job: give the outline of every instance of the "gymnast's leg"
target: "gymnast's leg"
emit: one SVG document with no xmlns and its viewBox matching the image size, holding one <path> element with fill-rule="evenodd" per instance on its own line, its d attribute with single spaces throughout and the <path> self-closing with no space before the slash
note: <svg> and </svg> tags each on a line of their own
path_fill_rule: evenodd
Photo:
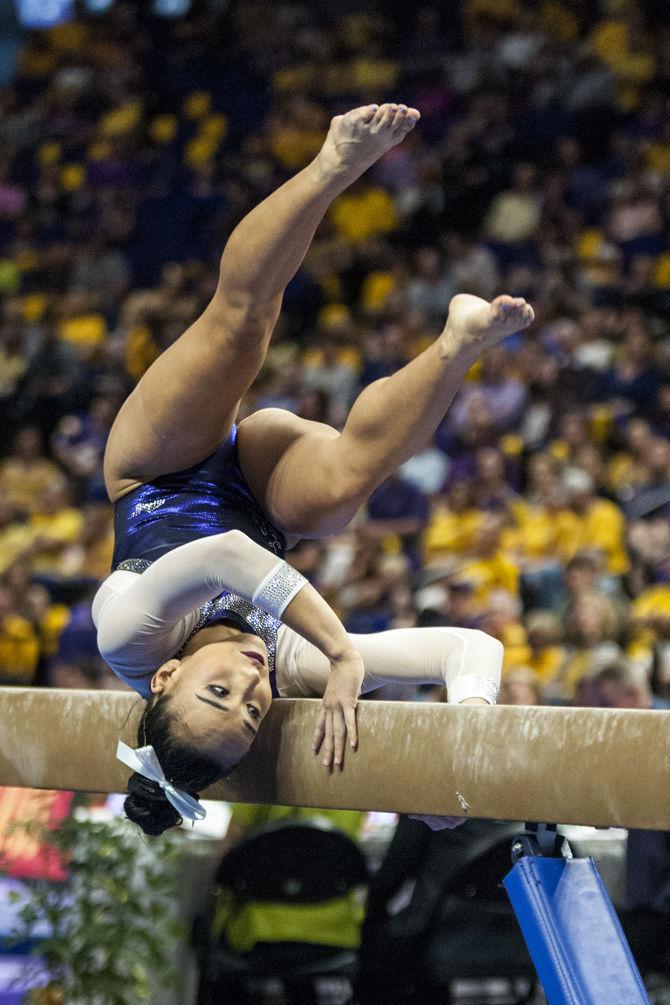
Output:
<svg viewBox="0 0 670 1005">
<path fill-rule="evenodd" d="M 481 351 L 511 333 L 525 328 L 533 321 L 533 310 L 522 298 L 498 297 L 491 304 L 471 295 L 454 296 L 444 331 L 432 346 L 390 377 L 374 382 L 360 394 L 341 433 L 321 424 L 308 422 L 277 409 L 262 410 L 249 416 L 240 427 L 240 457 L 250 486 L 277 526 L 290 535 L 317 537 L 342 530 L 374 489 L 403 462 L 428 442 L 460 387 L 466 373 Z"/>
<path fill-rule="evenodd" d="M 222 257 L 217 292 L 200 318 L 152 365 L 123 406 L 112 429 L 105 458 L 105 475 L 109 494 L 114 500 L 146 480 L 193 465 L 215 450 L 230 430 L 241 398 L 260 369 L 279 312 L 284 288 L 298 269 L 319 224 L 333 199 L 383 154 L 400 141 L 419 119 L 419 112 L 402 105 L 363 106 L 333 120 L 322 150 L 313 162 L 254 209 L 232 233 Z"/>
<path fill-rule="evenodd" d="M 352 643 L 363 659 L 365 670 L 362 692 L 368 692 L 386 684 L 428 683 L 446 685 L 449 701 L 456 703 L 495 703 L 502 669 L 503 646 L 498 640 L 478 630 L 447 627 L 393 629 L 379 633 L 349 635 Z M 317 648 L 284 625 L 280 632 L 277 653 L 277 683 L 282 697 L 306 697 L 323 695 L 329 676 L 330 665 L 327 659 Z"/>
</svg>

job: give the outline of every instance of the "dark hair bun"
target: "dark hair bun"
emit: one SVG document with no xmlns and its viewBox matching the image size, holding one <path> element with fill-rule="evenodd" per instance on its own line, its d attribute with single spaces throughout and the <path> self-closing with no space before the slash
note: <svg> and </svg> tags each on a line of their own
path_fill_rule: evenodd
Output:
<svg viewBox="0 0 670 1005">
<path fill-rule="evenodd" d="M 139 825 L 146 835 L 158 836 L 168 829 L 181 823 L 182 818 L 175 808 L 169 803 L 163 791 L 158 784 L 137 773 L 133 773 L 130 777 L 128 783 L 128 795 L 124 803 L 124 809 L 128 818 Z"/>
</svg>

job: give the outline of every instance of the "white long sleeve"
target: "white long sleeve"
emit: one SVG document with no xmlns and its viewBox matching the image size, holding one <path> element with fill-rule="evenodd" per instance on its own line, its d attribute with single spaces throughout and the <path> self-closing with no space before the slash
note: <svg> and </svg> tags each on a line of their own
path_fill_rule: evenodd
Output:
<svg viewBox="0 0 670 1005">
<path fill-rule="evenodd" d="M 350 640 L 363 658 L 365 673 L 362 689 L 364 693 L 387 684 L 446 684 L 449 703 L 459 703 L 468 698 L 483 698 L 492 704 L 496 701 L 502 669 L 503 646 L 499 641 L 479 630 L 446 627 L 399 629 L 373 634 L 350 634 Z M 328 679 L 329 663 L 318 649 L 284 626 L 279 635 L 276 662 L 278 691 L 283 697 L 317 696 L 323 694 Z"/>
<path fill-rule="evenodd" d="M 117 570 L 102 584 L 93 602 L 93 618 L 97 628 L 100 652 L 117 674 L 146 697 L 150 692 L 149 683 L 157 667 L 178 653 L 197 625 L 200 605 L 228 590 L 251 602 L 270 574 L 285 563 L 240 532 L 234 530 L 184 544 L 156 560 L 143 574 Z M 386 683 L 446 683 L 450 702 L 459 702 L 470 697 L 482 697 L 494 703 L 500 678 L 503 651 L 500 643 L 483 632 L 458 628 L 399 629 L 372 635 L 351 635 L 349 639 L 362 656 L 365 667 L 364 691 L 370 691 Z M 323 695 L 331 666 L 322 652 L 292 629 L 283 625 L 279 633 L 276 661 L 278 689 L 283 696 Z"/>
<path fill-rule="evenodd" d="M 158 559 L 143 574 L 121 571 L 113 572 L 99 589 L 92 606 L 93 619 L 97 629 L 100 652 L 117 674 L 146 696 L 149 692 L 149 681 L 156 669 L 179 651 L 197 624 L 200 606 L 227 590 L 250 601 L 275 570 L 284 566 L 284 562 L 239 531 L 232 530 L 221 534 L 205 537 L 178 547 Z M 254 600 L 258 605 L 263 608 L 262 601 Z"/>
</svg>

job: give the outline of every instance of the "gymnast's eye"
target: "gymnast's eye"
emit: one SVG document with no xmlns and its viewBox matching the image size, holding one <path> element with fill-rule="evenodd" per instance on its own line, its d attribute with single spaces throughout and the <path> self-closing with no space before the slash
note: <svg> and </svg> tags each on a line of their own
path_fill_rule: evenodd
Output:
<svg viewBox="0 0 670 1005">
<path fill-rule="evenodd" d="M 229 695 L 229 690 L 222 686 L 214 685 L 210 685 L 208 689 L 219 698 L 224 698 Z"/>
<path fill-rule="evenodd" d="M 261 716 L 259 709 L 252 705 L 248 705 L 247 707 L 251 718 L 255 720 L 260 720 Z"/>
</svg>

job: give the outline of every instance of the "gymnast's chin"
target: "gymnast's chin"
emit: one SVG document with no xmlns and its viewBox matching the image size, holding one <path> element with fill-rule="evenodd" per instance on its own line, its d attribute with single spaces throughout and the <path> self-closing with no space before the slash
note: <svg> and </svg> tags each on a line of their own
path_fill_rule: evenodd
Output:
<svg viewBox="0 0 670 1005">
<path fill-rule="evenodd" d="M 221 626 L 217 626 L 216 640 L 212 642 L 206 629 L 193 638 L 180 656 L 164 663 L 151 677 L 151 693 L 138 727 L 138 742 L 141 748 L 151 747 L 171 788 L 197 801 L 199 792 L 221 778 L 226 777 L 247 753 L 272 702 L 272 694 L 267 649 L 261 637 L 229 628 L 221 639 Z M 124 804 L 126 815 L 149 835 L 156 836 L 182 822 L 183 816 L 159 781 L 135 771 L 129 780 L 127 797 Z"/>
</svg>

